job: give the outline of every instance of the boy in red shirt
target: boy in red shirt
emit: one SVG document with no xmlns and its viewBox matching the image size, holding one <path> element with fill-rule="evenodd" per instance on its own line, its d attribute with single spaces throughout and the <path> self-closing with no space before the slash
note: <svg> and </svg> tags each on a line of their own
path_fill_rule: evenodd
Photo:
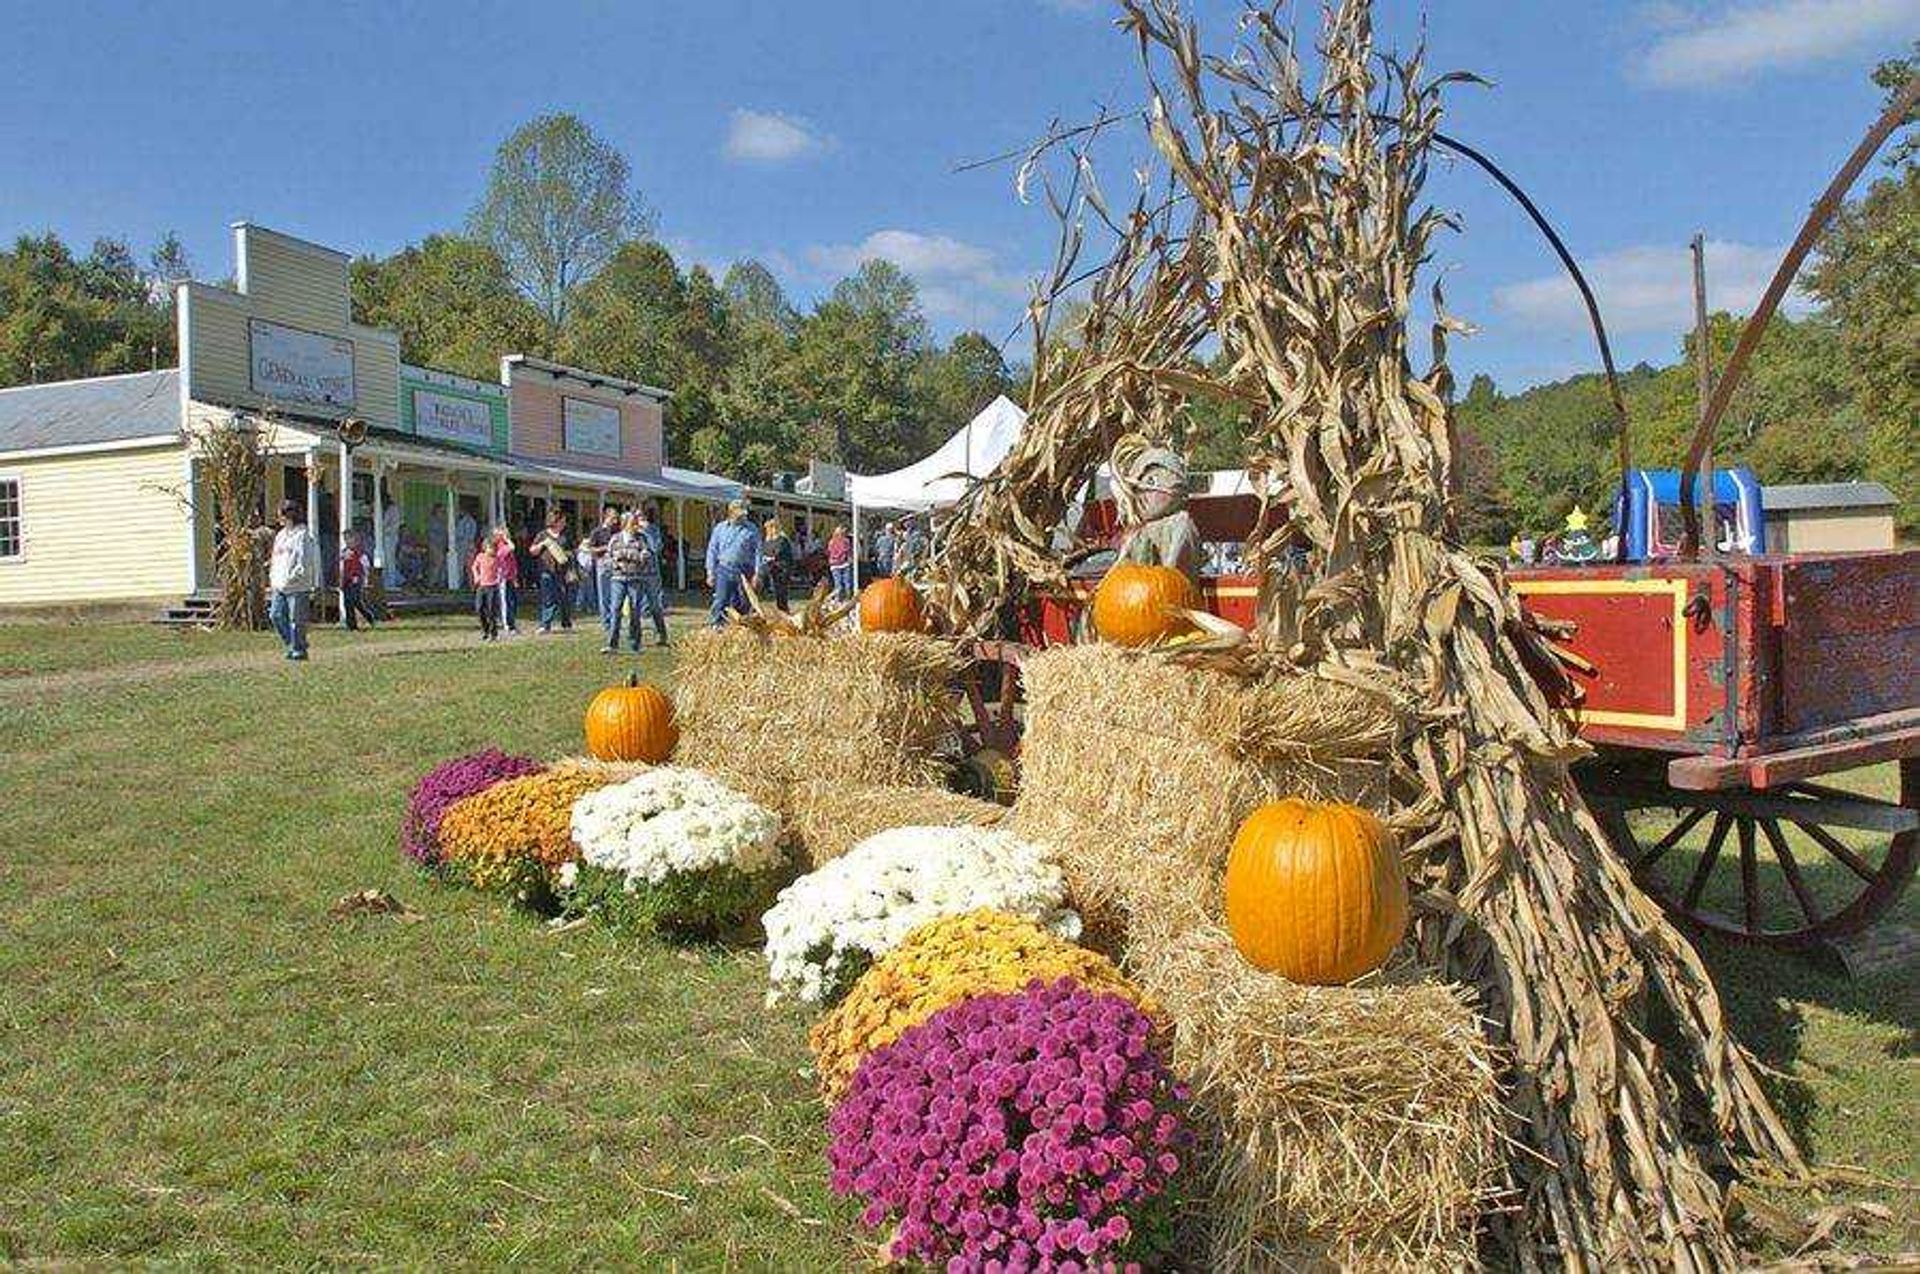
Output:
<svg viewBox="0 0 1920 1274">
<path fill-rule="evenodd" d="M 341 626 L 348 630 L 358 630 L 357 617 L 363 617 L 369 630 L 375 627 L 375 618 L 366 602 L 364 592 L 370 563 L 362 546 L 360 534 L 356 530 L 346 536 L 340 555 L 339 570 L 340 618 Z"/>
</svg>

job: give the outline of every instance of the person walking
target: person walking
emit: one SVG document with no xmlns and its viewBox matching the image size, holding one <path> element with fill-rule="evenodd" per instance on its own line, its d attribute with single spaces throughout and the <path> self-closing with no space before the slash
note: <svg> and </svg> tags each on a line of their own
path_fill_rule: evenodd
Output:
<svg viewBox="0 0 1920 1274">
<path fill-rule="evenodd" d="M 637 653 L 641 648 L 641 625 L 643 614 L 651 618 L 659 647 L 669 645 L 661 596 L 660 556 L 656 547 L 656 531 L 643 509 L 629 514 L 621 530 L 609 541 L 608 556 L 610 561 L 613 598 L 603 651 L 610 654 L 618 649 L 623 609 L 631 647 Z"/>
<path fill-rule="evenodd" d="M 501 607 L 503 596 L 501 559 L 493 543 L 484 538 L 475 542 L 475 551 L 467 567 L 469 577 L 472 582 L 474 611 L 479 624 L 483 641 L 496 641 L 501 629 Z"/>
<path fill-rule="evenodd" d="M 844 524 L 835 524 L 827 541 L 825 552 L 832 583 L 832 593 L 835 601 L 845 601 L 853 595 L 853 548 L 848 529 Z"/>
<path fill-rule="evenodd" d="M 617 617 L 612 614 L 610 607 L 612 584 L 611 563 L 608 556 L 609 543 L 622 530 L 623 520 L 620 511 L 611 505 L 603 507 L 599 522 L 585 539 L 585 546 L 592 557 L 597 603 L 597 609 L 603 628 L 617 623 Z"/>
<path fill-rule="evenodd" d="M 509 633 L 517 633 L 517 588 L 519 576 L 519 553 L 506 526 L 502 525 L 495 528 L 492 538 L 491 549 L 496 562 L 496 579 L 498 622 Z"/>
<path fill-rule="evenodd" d="M 306 525 L 304 508 L 295 500 L 283 500 L 279 508 L 280 528 L 272 542 L 269 576 L 270 592 L 269 619 L 286 647 L 286 659 L 304 662 L 308 657 L 308 629 L 311 595 L 321 578 L 321 560 L 318 544 Z"/>
<path fill-rule="evenodd" d="M 896 548 L 897 529 L 895 522 L 888 520 L 874 539 L 874 554 L 873 573 L 876 578 L 884 578 L 892 573 Z"/>
<path fill-rule="evenodd" d="M 724 623 L 729 608 L 744 615 L 750 608 L 745 595 L 744 583 L 757 569 L 761 551 L 760 531 L 750 522 L 748 506 L 744 500 L 734 499 L 727 507 L 727 517 L 713 527 L 709 537 L 705 558 L 706 572 L 714 590 L 709 619 L 711 626 L 718 627 Z"/>
<path fill-rule="evenodd" d="M 764 597 L 771 597 L 778 609 L 787 610 L 789 602 L 789 589 L 797 561 L 794 544 L 778 519 L 770 518 L 764 524 L 759 568 L 755 580 L 756 590 Z"/>
<path fill-rule="evenodd" d="M 572 540 L 567 531 L 565 514 L 557 510 L 549 515 L 545 528 L 530 546 L 537 565 L 539 597 L 539 634 L 550 634 L 556 621 L 563 630 L 572 630 L 571 582 L 570 577 L 574 569 Z"/>
<path fill-rule="evenodd" d="M 340 626 L 350 631 L 357 631 L 359 618 L 364 618 L 367 628 L 376 627 L 375 618 L 365 599 L 365 587 L 370 567 L 370 561 L 361 542 L 360 534 L 356 531 L 349 533 L 341 552 L 338 571 Z"/>
</svg>

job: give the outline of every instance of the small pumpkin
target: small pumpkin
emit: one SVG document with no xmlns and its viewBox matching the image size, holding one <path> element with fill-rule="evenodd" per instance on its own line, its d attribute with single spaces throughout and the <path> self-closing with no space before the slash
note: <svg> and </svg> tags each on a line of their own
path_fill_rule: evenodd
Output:
<svg viewBox="0 0 1920 1274">
<path fill-rule="evenodd" d="M 596 760 L 662 762 L 670 755 L 679 738 L 670 699 L 655 686 L 640 683 L 637 676 L 630 676 L 625 685 L 603 688 L 592 700 L 585 715 L 585 738 L 588 751 Z"/>
<path fill-rule="evenodd" d="M 1119 645 L 1133 647 L 1143 646 L 1191 631 L 1192 624 L 1180 611 L 1199 608 L 1202 602 L 1191 580 L 1175 567 L 1119 561 L 1109 569 L 1094 592 L 1092 612 L 1094 627 L 1101 638 Z"/>
<path fill-rule="evenodd" d="M 1345 984 L 1381 966 L 1406 932 L 1409 890 L 1393 837 L 1372 813 L 1351 805 L 1289 798 L 1263 805 L 1244 821 L 1234 839 L 1225 874 L 1225 915 L 1228 928 L 1241 953 L 1254 965 L 1305 985 Z"/>
<path fill-rule="evenodd" d="M 924 632 L 926 625 L 918 596 L 908 581 L 895 577 L 876 579 L 864 587 L 859 598 L 860 628 L 868 632 Z"/>
</svg>

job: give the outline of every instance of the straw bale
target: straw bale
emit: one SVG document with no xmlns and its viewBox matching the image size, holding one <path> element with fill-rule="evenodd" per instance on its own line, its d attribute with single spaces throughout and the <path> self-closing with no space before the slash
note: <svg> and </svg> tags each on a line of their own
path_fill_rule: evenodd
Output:
<svg viewBox="0 0 1920 1274">
<path fill-rule="evenodd" d="M 1425 1269 L 1473 1264 L 1478 1213 L 1499 1178 L 1498 1088 L 1493 1052 L 1464 993 L 1403 961 L 1358 987 L 1301 987 L 1248 966 L 1219 922 L 1220 873 L 1237 824 L 1262 800 L 1289 793 L 1378 804 L 1387 788 L 1384 754 L 1398 733 L 1392 714 L 1364 690 L 1289 674 L 1243 679 L 1098 647 L 1072 647 L 1034 655 L 1023 667 L 1028 696 L 1022 784 L 1011 825 L 1057 848 L 1078 902 L 1099 925 L 1121 935 L 1122 963 L 1173 1024 L 1173 1065 L 1191 1083 L 1209 1151 L 1202 1240 L 1211 1268 Z"/>
<path fill-rule="evenodd" d="M 1027 657 L 1021 670 L 1027 698 L 1017 822 L 1031 836 L 1059 841 L 1054 832 L 1083 826 L 1101 829 L 1086 873 L 1070 852 L 1065 866 L 1080 898 L 1100 910 L 1113 902 L 1098 856 L 1107 836 L 1125 835 L 1179 857 L 1178 864 L 1162 864 L 1216 882 L 1238 825 L 1260 802 L 1288 795 L 1379 805 L 1387 790 L 1388 770 L 1384 757 L 1399 729 L 1385 701 L 1355 687 L 1300 675 L 1275 673 L 1249 679 L 1098 644 L 1054 648 Z"/>
<path fill-rule="evenodd" d="M 857 842 L 877 832 L 903 826 L 994 825 L 1009 812 L 1006 807 L 939 788 L 816 780 L 795 785 L 790 794 L 793 829 L 810 862 L 816 867 L 844 854 Z"/>
<path fill-rule="evenodd" d="M 796 782 L 819 779 L 917 786 L 938 785 L 947 767 L 937 752 L 950 735 L 952 696 L 947 686 L 961 666 L 952 644 L 912 633 L 859 633 L 830 636 L 772 638 L 738 626 L 694 633 L 681 644 L 672 677 L 676 719 L 680 732 L 675 761 L 755 782 L 746 793 L 787 814 L 791 809 L 789 788 Z"/>
</svg>

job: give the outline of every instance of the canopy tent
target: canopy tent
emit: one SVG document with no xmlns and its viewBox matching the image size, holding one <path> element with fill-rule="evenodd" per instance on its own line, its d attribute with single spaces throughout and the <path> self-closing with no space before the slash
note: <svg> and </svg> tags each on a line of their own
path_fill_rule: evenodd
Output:
<svg viewBox="0 0 1920 1274">
<path fill-rule="evenodd" d="M 856 550 L 853 560 L 856 588 L 859 581 L 861 508 L 878 508 L 917 513 L 957 502 L 972 482 L 991 473 L 1009 452 L 1025 426 L 1026 412 L 1002 394 L 934 451 L 913 464 L 892 472 L 874 475 L 846 474 L 847 496 L 852 508 L 853 533 Z"/>
<path fill-rule="evenodd" d="M 957 501 L 967 488 L 969 480 L 989 475 L 1011 448 L 1025 425 L 1026 413 L 1004 395 L 998 397 L 931 454 L 897 471 L 873 475 L 847 474 L 847 496 L 854 506 L 921 512 Z"/>
</svg>

